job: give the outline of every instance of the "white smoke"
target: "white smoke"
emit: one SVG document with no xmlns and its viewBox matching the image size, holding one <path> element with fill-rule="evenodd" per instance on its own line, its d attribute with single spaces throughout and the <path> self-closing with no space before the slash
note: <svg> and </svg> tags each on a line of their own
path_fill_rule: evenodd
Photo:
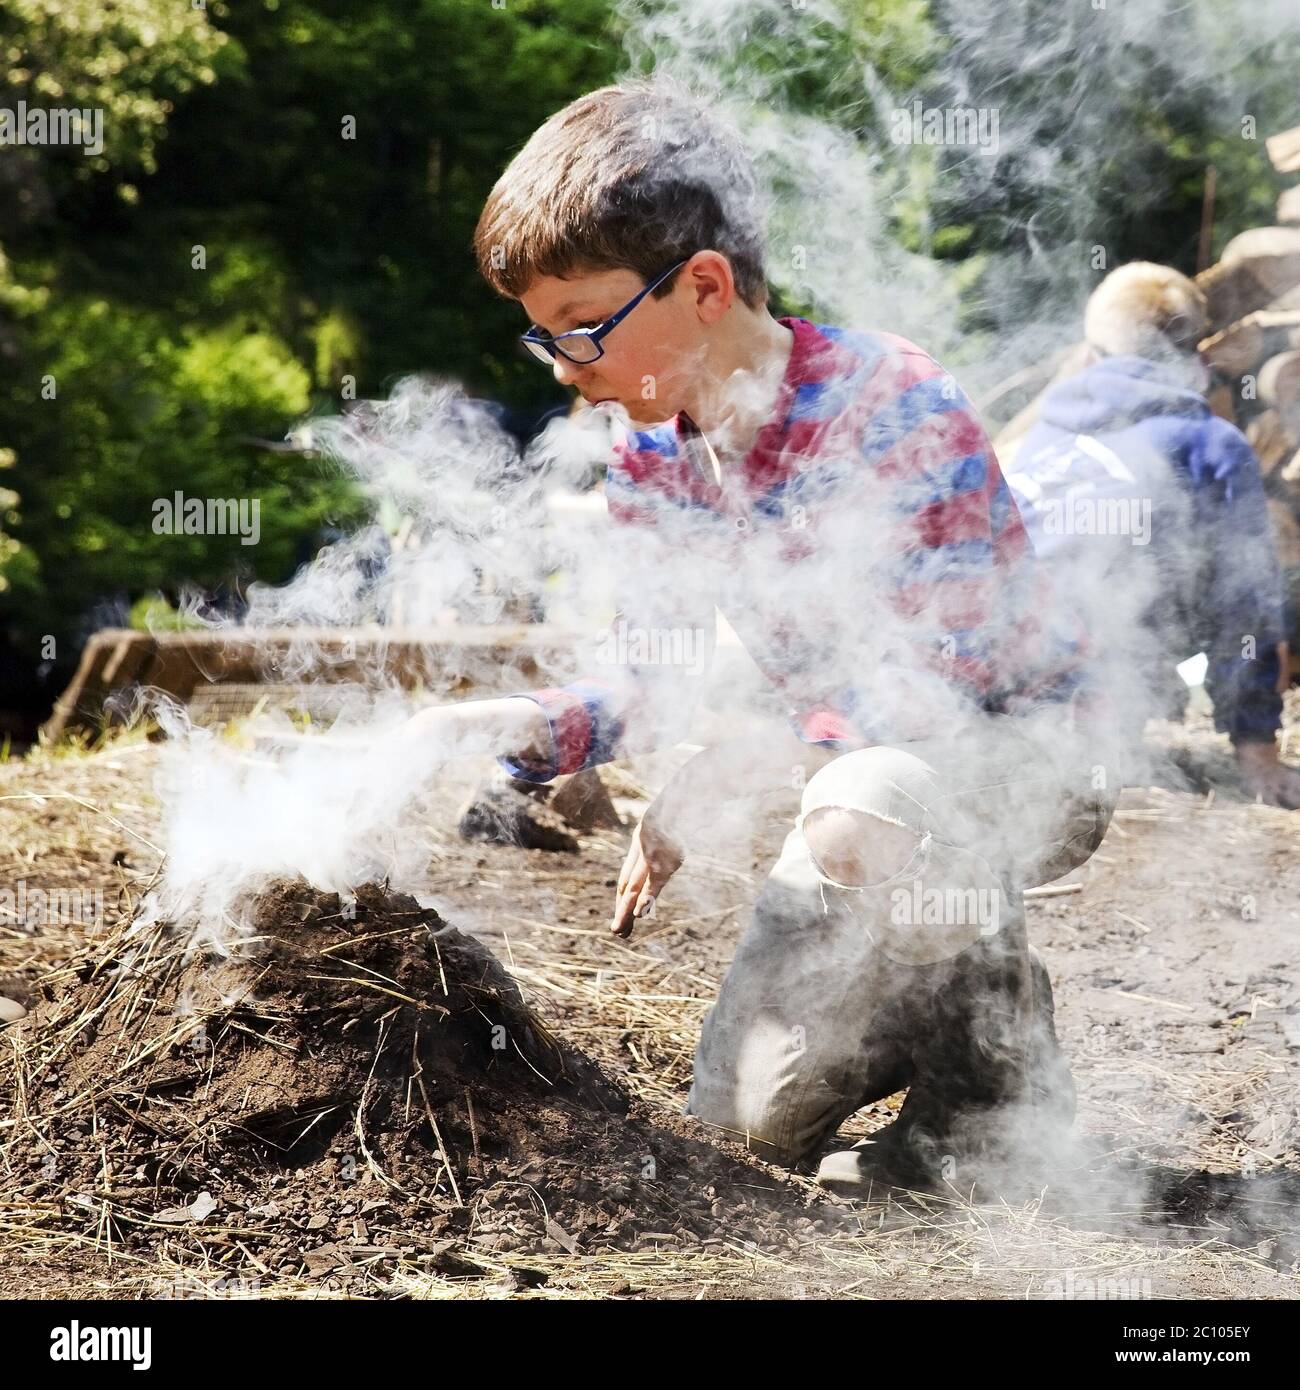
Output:
<svg viewBox="0 0 1300 1390">
<path fill-rule="evenodd" d="M 401 833 L 403 811 L 449 759 L 489 752 L 485 747 L 412 741 L 404 725 L 413 707 L 388 659 L 384 637 L 426 644 L 427 668 L 443 691 L 464 690 L 478 697 L 500 685 L 490 652 L 447 642 L 458 627 L 511 625 L 555 607 L 585 615 L 583 583 L 603 571 L 604 541 L 598 526 L 552 526 L 547 498 L 570 494 L 608 444 L 608 421 L 589 413 L 552 420 L 531 445 L 526 459 L 487 407 L 452 382 L 408 379 L 384 401 L 364 402 L 344 416 L 314 420 L 294 433 L 358 484 L 375 520 L 326 546 L 284 586 L 254 585 L 242 621 L 208 619 L 245 643 L 263 641 L 276 678 L 327 690 L 335 713 L 328 727 L 306 740 L 287 715 L 263 714 L 255 750 L 191 724 L 184 711 L 165 704 L 156 711 L 171 736 L 160 791 L 166 808 L 164 896 L 169 908 L 216 923 L 272 877 L 301 875 L 320 888 L 335 890 L 419 867 Z M 574 632 L 594 648 L 595 619 Z"/>
<path fill-rule="evenodd" d="M 630 0 L 621 6 L 632 67 L 672 78 L 742 132 L 768 194 L 770 280 L 823 323 L 893 332 L 918 342 L 977 390 L 1076 338 L 1084 301 L 1097 278 L 1087 250 L 1105 242 L 1103 181 L 1129 166 L 1136 200 L 1154 195 L 1141 181 L 1144 133 L 1126 127 L 1116 93 L 1144 88 L 1144 52 L 1228 110 L 1245 109 L 1249 71 L 1239 36 L 1248 31 L 1260 44 L 1297 34 L 1300 18 L 1285 0 L 1258 6 L 1112 2 L 1102 9 L 977 0 L 935 8 L 950 41 L 925 92 L 895 91 L 860 41 L 862 20 L 852 5 L 824 0 Z M 421 630 L 443 622 L 496 623 L 567 593 L 579 613 L 570 674 L 589 673 L 600 635 L 590 594 L 610 560 L 592 532 L 547 526 L 547 493 L 582 481 L 605 449 L 599 425 L 557 421 L 523 460 L 504 431 L 453 383 L 405 382 L 386 400 L 310 426 L 312 445 L 354 477 L 373 505 L 374 522 L 326 548 L 285 587 L 253 589 L 244 630 L 301 629 L 288 674 L 309 681 L 338 659 L 317 640 L 318 630 Z M 167 777 L 167 892 L 213 918 L 270 877 L 297 872 L 323 888 L 343 889 L 379 872 L 403 872 L 402 810 L 450 757 L 484 749 L 413 748 L 398 736 L 406 704 L 375 670 L 326 739 L 267 754 L 180 727 Z M 676 633 L 712 624 L 715 598 L 740 627 L 759 625 L 797 588 L 825 662 L 846 672 L 874 673 L 902 633 L 866 608 L 852 571 L 854 517 L 831 518 L 838 558 L 806 560 L 791 577 L 777 550 L 756 543 L 746 567 L 727 571 L 701 554 L 682 518 L 661 517 L 655 540 L 621 537 L 617 566 L 635 579 L 638 603 Z M 1019 247 L 966 264 L 933 258 L 944 229 L 925 211 L 941 186 L 987 214 L 1013 216 L 1005 181 L 1038 190 L 1037 209 L 1017 228 Z M 891 139 L 897 118 L 917 101 L 997 110 L 996 149 L 936 149 Z M 916 713 L 922 693 L 938 707 L 954 746 L 961 743 L 963 713 L 941 689 L 880 687 L 894 716 Z M 1036 831 L 1030 802 L 1010 809 L 1001 833 L 1010 852 Z M 683 721 L 701 691 L 664 683 L 677 708 L 661 711 L 667 726 Z M 806 81 L 825 99 L 800 110 L 790 97 Z M 1035 106 L 1026 92 L 1046 73 L 1055 97 Z M 492 671 L 466 669 L 464 681 L 491 686 Z M 1100 590 L 1087 606 L 1095 619 L 1108 611 Z"/>
</svg>

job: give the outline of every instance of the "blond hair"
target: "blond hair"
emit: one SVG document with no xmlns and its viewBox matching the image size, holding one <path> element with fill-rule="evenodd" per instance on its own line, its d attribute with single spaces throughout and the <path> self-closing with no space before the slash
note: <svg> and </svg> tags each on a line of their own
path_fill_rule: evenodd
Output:
<svg viewBox="0 0 1300 1390">
<path fill-rule="evenodd" d="M 1105 354 L 1159 357 L 1174 353 L 1191 354 L 1208 331 L 1208 310 L 1204 294 L 1191 279 L 1170 267 L 1147 262 L 1131 262 L 1109 273 L 1089 299 L 1085 316 L 1085 335 L 1090 345 Z"/>
</svg>

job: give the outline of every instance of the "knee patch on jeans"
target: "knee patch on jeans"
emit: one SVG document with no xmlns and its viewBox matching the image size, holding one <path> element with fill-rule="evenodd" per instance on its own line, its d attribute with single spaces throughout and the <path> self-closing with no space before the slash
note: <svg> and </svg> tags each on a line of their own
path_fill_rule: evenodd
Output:
<svg viewBox="0 0 1300 1390">
<path fill-rule="evenodd" d="M 814 864 L 820 873 L 835 884 L 850 887 L 878 886 L 898 876 L 913 858 L 922 837 L 920 832 L 880 816 L 846 807 L 831 805 L 816 808 L 802 818 L 802 832 Z"/>
<path fill-rule="evenodd" d="M 837 757 L 818 770 L 804 788 L 800 809 L 805 816 L 822 807 L 836 806 L 863 813 L 922 832 L 929 827 L 929 809 L 942 795 L 934 769 L 919 757 L 902 749 L 880 746 L 854 751 Z"/>
<path fill-rule="evenodd" d="M 931 828 L 928 807 L 938 794 L 933 768 L 919 758 L 898 748 L 876 747 L 845 754 L 824 766 L 810 780 L 803 793 L 800 826 L 817 871 L 837 886 L 866 887 L 884 884 L 904 871 Z"/>
</svg>

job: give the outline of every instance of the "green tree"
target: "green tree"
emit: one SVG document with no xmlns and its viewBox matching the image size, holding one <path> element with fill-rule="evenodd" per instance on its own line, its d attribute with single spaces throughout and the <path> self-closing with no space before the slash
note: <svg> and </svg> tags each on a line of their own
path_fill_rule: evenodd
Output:
<svg viewBox="0 0 1300 1390">
<path fill-rule="evenodd" d="M 72 299 L 38 315 L 27 340 L 27 360 L 35 366 L 4 398 L 0 427 L 22 426 L 25 448 L 13 473 L 26 502 L 14 530 L 39 560 L 14 587 L 13 631 L 31 648 L 45 634 L 68 635 L 90 598 L 176 588 L 182 581 L 211 586 L 254 573 L 281 580 L 290 572 L 303 540 L 348 504 L 342 481 L 319 475 L 300 458 L 256 448 L 252 442 L 269 421 L 291 421 L 308 409 L 309 374 L 282 343 L 267 335 L 219 330 L 176 332 L 162 319 L 101 300 Z M 159 498 L 170 502 L 177 489 L 188 497 L 257 499 L 261 534 L 256 546 L 245 546 L 238 535 L 174 534 L 154 529 Z"/>
<path fill-rule="evenodd" d="M 271 0 L 198 9 L 170 0 L 11 0 L 0 16 L 4 100 L 103 107 L 107 139 L 102 156 L 28 148 L 17 162 L 0 158 L 0 176 L 19 196 L 0 200 L 0 241 L 12 269 L 0 282 L 0 465 L 16 457 L 0 496 L 0 626 L 31 668 L 36 639 L 50 632 L 69 655 L 97 603 L 197 584 L 216 589 L 252 577 L 282 580 L 328 518 L 341 518 L 353 504 L 343 483 L 304 458 L 262 450 L 247 441 L 280 438 L 304 411 L 337 411 L 350 397 L 381 394 L 398 373 L 443 372 L 502 400 L 539 406 L 559 396 L 546 375 L 503 349 L 518 330 L 517 309 L 492 297 L 477 279 L 468 247 L 480 205 L 497 174 L 540 121 L 573 96 L 612 77 L 619 58 L 606 0 L 512 0 L 504 10 L 472 0 L 384 0 L 362 7 L 336 0 Z M 178 488 L 191 497 L 258 497 L 263 519 L 261 544 L 242 548 L 235 537 L 156 535 L 149 508 Z"/>
<path fill-rule="evenodd" d="M 100 113 L 104 147 L 7 144 L 0 159 L 0 360 L 8 388 L 0 394 L 0 464 L 15 485 L 0 490 L 0 657 L 11 657 L 22 619 L 35 619 L 46 596 L 41 577 L 48 569 L 39 525 L 24 524 L 21 509 L 43 511 L 37 488 L 52 460 L 30 446 L 29 421 L 21 416 L 18 404 L 31 393 L 33 360 L 30 331 L 50 306 L 51 259 L 46 253 L 36 267 L 23 254 L 31 243 L 48 250 L 51 226 L 61 219 L 68 239 L 86 235 L 88 215 L 108 197 L 129 201 L 135 192 L 129 178 L 154 170 L 158 143 L 174 100 L 197 85 L 213 81 L 224 39 L 211 28 L 203 11 L 161 0 L 8 0 L 0 10 L 0 107 L 17 114 L 21 108 L 73 108 Z M 56 612 L 32 626 L 50 632 L 67 616 Z M 68 442 L 60 438 L 55 458 Z"/>
</svg>

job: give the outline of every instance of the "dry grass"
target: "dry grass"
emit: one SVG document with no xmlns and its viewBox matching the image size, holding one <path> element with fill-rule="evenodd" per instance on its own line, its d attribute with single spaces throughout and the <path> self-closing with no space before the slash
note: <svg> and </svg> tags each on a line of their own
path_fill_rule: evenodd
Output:
<svg viewBox="0 0 1300 1390">
<path fill-rule="evenodd" d="M 35 1035 L 27 1029 L 0 1030 L 0 1069 L 13 1105 L 0 1121 L 0 1250 L 9 1273 L 0 1293 L 20 1293 L 47 1270 L 67 1270 L 68 1295 L 337 1298 L 327 1281 L 269 1271 L 248 1248 L 240 1227 L 175 1222 L 165 1243 L 146 1259 L 122 1248 L 121 1232 L 140 1217 L 105 1157 L 101 1183 L 88 1192 L 48 1181 L 34 1194 L 11 1157 L 19 1136 L 38 1134 L 28 1099 L 43 1076 L 131 989 L 139 971 L 161 979 L 180 964 L 180 944 L 135 921 L 136 908 L 160 872 L 156 804 L 149 789 L 155 749 L 137 736 L 76 753 L 46 751 L 0 768 L 6 826 L 0 856 L 6 875 L 54 885 L 106 884 L 112 890 L 103 922 L 33 933 L 16 924 L 0 924 L 0 975 L 57 987 L 89 958 L 88 989 L 64 996 Z M 674 1297 L 988 1298 L 1049 1296 L 1065 1280 L 1132 1280 L 1140 1295 L 1296 1297 L 1300 1276 L 1278 1270 L 1258 1252 L 1195 1239 L 1170 1243 L 1082 1228 L 1049 1213 L 1041 1196 L 1021 1205 L 974 1203 L 954 1194 L 840 1205 L 843 1233 L 776 1252 L 732 1241 L 690 1250 L 671 1245 L 626 1254 L 497 1256 L 466 1245 L 461 1253 L 479 1277 L 447 1277 L 423 1251 L 356 1265 L 370 1295 L 435 1299 Z M 466 925 L 485 939 L 558 1032 L 603 1062 L 622 1061 L 624 1085 L 649 1102 L 680 1110 L 700 1024 L 721 974 L 661 948 L 687 930 L 733 932 L 759 883 L 733 862 L 694 860 L 690 868 L 709 888 L 687 895 L 702 908 L 651 922 L 631 943 L 612 938 L 603 919 L 576 916 L 558 886 L 551 912 L 500 912 Z M 1124 1055 L 1079 1059 L 1080 1085 L 1140 1154 L 1161 1136 L 1160 1116 L 1143 1098 L 1152 1094 L 1203 1118 L 1186 1136 L 1191 1161 L 1226 1173 L 1239 1167 L 1247 1150 L 1263 1164 L 1277 1162 L 1264 1140 L 1249 1150 L 1223 1121 L 1250 1094 L 1277 1088 L 1279 1105 L 1290 1095 L 1285 1064 L 1262 1052 L 1248 1067 Z M 581 859 L 529 873 L 458 843 L 443 815 L 420 819 L 434 884 L 467 875 L 503 904 L 584 873 L 597 890 L 618 871 L 626 846 L 609 833 L 584 839 Z M 113 1071 L 91 1079 L 60 1102 L 58 1116 L 82 1116 L 93 1134 L 99 1109 L 122 1101 L 147 1054 L 124 1046 Z M 1188 814 L 1184 803 L 1130 808 L 1119 828 L 1131 837 Z M 178 1018 L 153 1048 L 182 1043 L 198 1021 Z M 889 1102 L 859 1117 L 857 1133 L 870 1133 L 893 1113 Z M 616 790 L 631 810 L 641 786 L 625 773 Z M 72 1231 L 64 1218 L 71 1207 L 95 1218 L 84 1231 Z M 131 1007 L 149 1009 L 149 996 L 138 991 Z"/>
</svg>

